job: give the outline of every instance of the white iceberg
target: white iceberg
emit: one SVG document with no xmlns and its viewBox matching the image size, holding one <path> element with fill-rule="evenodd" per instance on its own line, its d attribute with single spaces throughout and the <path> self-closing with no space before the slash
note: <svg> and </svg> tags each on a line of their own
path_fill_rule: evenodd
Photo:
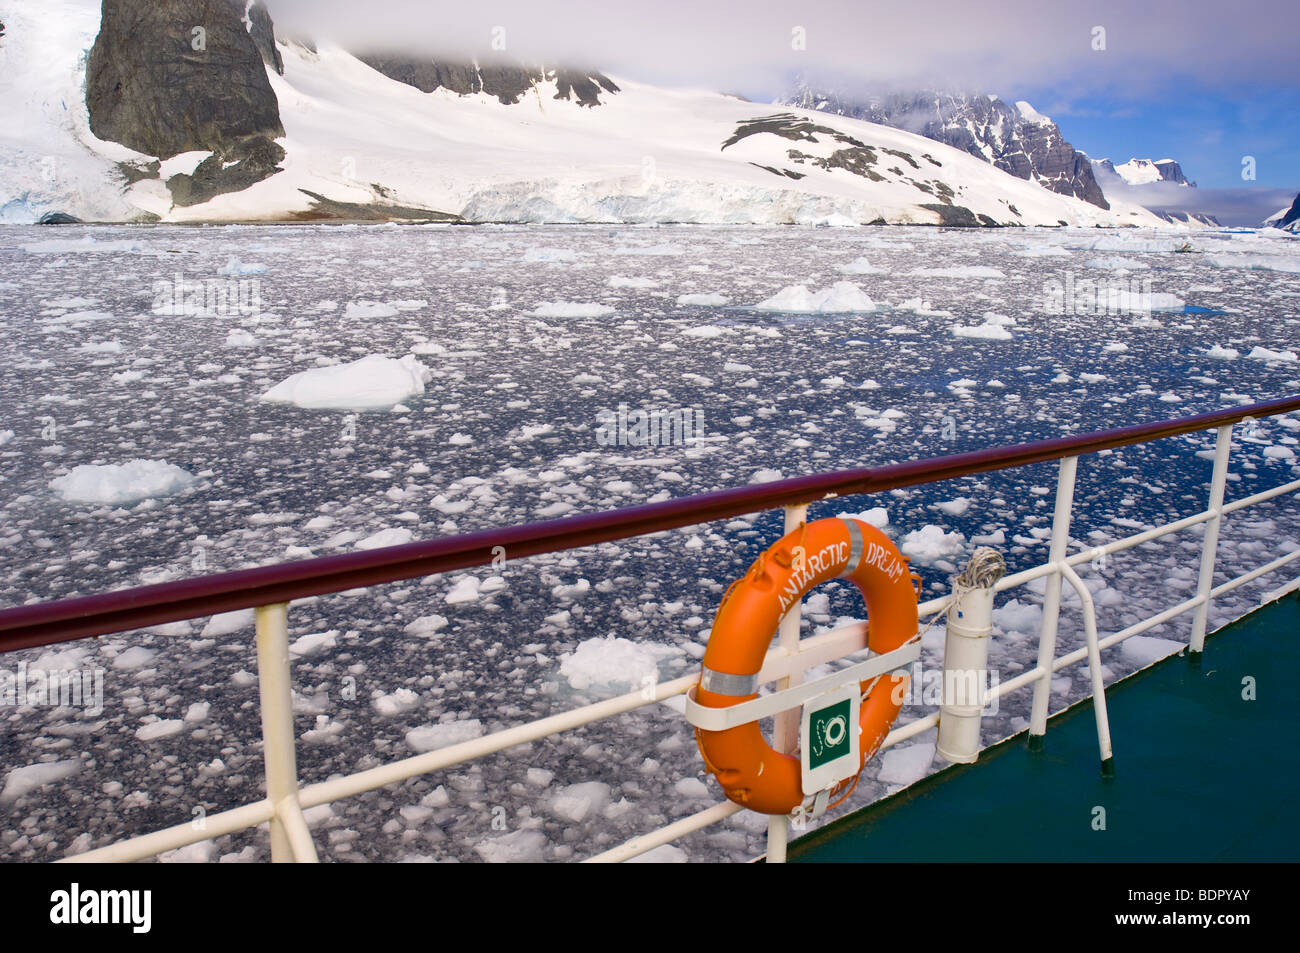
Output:
<svg viewBox="0 0 1300 953">
<path fill-rule="evenodd" d="M 261 401 L 290 404 L 306 409 L 355 410 L 360 411 L 390 408 L 405 400 L 422 394 L 433 375 L 413 354 L 399 360 L 376 355 L 370 355 L 352 363 L 308 370 L 291 376 L 262 395 Z"/>
<path fill-rule="evenodd" d="M 121 465 L 83 465 L 75 467 L 69 474 L 52 480 L 48 486 L 68 502 L 120 505 L 173 494 L 194 483 L 195 477 L 187 471 L 162 461 L 136 459 Z"/>
<path fill-rule="evenodd" d="M 794 313 L 842 313 L 875 311 L 875 303 L 852 282 L 840 281 L 821 291 L 811 291 L 804 285 L 788 286 L 773 296 L 754 306 L 755 310 Z"/>
</svg>

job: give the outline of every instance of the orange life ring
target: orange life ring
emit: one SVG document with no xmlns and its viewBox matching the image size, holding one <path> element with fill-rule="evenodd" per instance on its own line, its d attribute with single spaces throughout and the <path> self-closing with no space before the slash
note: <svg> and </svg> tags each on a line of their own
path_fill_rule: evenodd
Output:
<svg viewBox="0 0 1300 953">
<path fill-rule="evenodd" d="M 862 592 L 868 611 L 868 647 L 878 654 L 898 649 L 918 634 L 918 579 L 908 571 L 908 561 L 879 529 L 858 520 L 833 518 L 803 525 L 768 548 L 724 597 L 714 621 L 694 699 L 699 706 L 723 709 L 757 697 L 758 677 L 773 636 L 786 612 L 816 586 L 835 578 L 848 578 Z M 698 747 L 709 771 L 716 776 L 728 799 L 757 812 L 774 815 L 788 814 L 805 801 L 799 758 L 778 752 L 767 743 L 757 721 L 720 731 L 696 730 Z M 886 675 L 860 686 L 865 695 L 860 708 L 860 767 L 876 751 L 899 713 L 907 676 Z"/>
</svg>

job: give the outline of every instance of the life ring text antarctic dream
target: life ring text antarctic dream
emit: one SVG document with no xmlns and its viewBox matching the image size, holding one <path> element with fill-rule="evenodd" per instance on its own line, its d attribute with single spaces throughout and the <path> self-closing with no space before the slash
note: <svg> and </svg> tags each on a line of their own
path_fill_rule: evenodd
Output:
<svg viewBox="0 0 1300 953">
<path fill-rule="evenodd" d="M 859 588 L 867 607 L 869 648 L 877 654 L 896 650 L 917 635 L 919 580 L 908 571 L 908 561 L 879 529 L 853 518 L 833 518 L 802 525 L 769 547 L 725 595 L 714 621 L 693 701 L 705 708 L 726 708 L 757 697 L 758 679 L 768 648 L 782 618 L 812 589 L 835 578 L 846 578 Z M 803 792 L 800 759 L 772 749 L 756 721 L 719 731 L 696 729 L 698 747 L 709 771 L 716 776 L 730 800 L 756 812 L 773 815 L 790 814 L 813 792 Z M 859 771 L 885 738 L 900 709 L 907 682 L 907 676 L 887 674 L 861 684 Z"/>
</svg>

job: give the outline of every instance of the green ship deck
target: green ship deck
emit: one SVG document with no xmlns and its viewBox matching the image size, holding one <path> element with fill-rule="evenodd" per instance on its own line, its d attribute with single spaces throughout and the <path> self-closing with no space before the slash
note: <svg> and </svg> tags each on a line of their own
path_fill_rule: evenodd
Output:
<svg viewBox="0 0 1300 953">
<path fill-rule="evenodd" d="M 1183 654 L 1172 656 L 1108 688 L 1107 694 L 1116 776 L 1101 776 L 1094 718 L 1090 698 L 1051 718 L 1042 751 L 1029 751 L 1024 732 L 982 752 L 977 763 L 948 767 L 906 789 L 790 843 L 790 862 L 953 861 L 1300 861 L 1300 826 L 1296 822 L 1300 760 L 1294 746 L 1299 721 L 1292 679 L 1300 666 L 1300 593 L 1293 593 L 1228 625 L 1208 638 L 1201 663 L 1193 666 Z M 1246 679 L 1253 679 L 1255 700 L 1245 700 Z M 1104 808 L 1104 830 L 1097 829 L 1098 808 Z"/>
</svg>

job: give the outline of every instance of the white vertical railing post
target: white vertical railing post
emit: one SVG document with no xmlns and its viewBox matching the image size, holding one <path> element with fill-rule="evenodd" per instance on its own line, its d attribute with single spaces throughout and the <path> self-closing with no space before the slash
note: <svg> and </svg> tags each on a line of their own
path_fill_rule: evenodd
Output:
<svg viewBox="0 0 1300 953">
<path fill-rule="evenodd" d="M 1193 664 L 1198 663 L 1203 649 L 1207 627 L 1221 518 L 1233 428 L 1231 424 L 1218 429 L 1208 508 L 1212 515 L 1206 524 L 1203 542 L 1197 593 L 1197 597 L 1203 600 L 1195 609 L 1189 646 L 1189 659 Z"/>
<path fill-rule="evenodd" d="M 270 820 L 270 836 L 273 862 L 293 862 L 294 854 L 289 831 L 281 818 L 282 806 L 287 799 L 296 800 L 298 793 L 287 621 L 288 603 L 257 607 L 255 611 L 257 649 L 267 795 L 276 813 Z"/>
<path fill-rule="evenodd" d="M 799 709 L 795 709 L 775 715 L 772 745 L 777 752 L 792 754 L 797 747 L 799 731 Z M 769 817 L 766 862 L 771 863 L 785 863 L 790 817 L 782 815 Z M 802 600 L 794 603 L 778 625 L 778 643 L 780 648 L 789 652 L 797 651 L 800 638 Z M 784 508 L 784 535 L 794 532 L 807 518 L 808 504 L 796 504 Z M 802 681 L 802 674 L 793 674 L 778 681 L 778 689 L 790 688 Z"/>
<path fill-rule="evenodd" d="M 1029 733 L 1029 748 L 1035 750 L 1041 748 L 1046 729 L 1056 644 L 1062 582 L 1059 564 L 1064 558 L 1067 550 L 1078 457 L 1068 457 L 1061 460 L 1059 473 L 1049 559 L 1054 568 L 1047 577 L 1037 667 L 1043 672 L 1034 686 Z"/>
<path fill-rule="evenodd" d="M 1095 605 L 1090 592 L 1074 569 L 1067 564 L 1062 571 L 1080 597 L 1084 616 L 1086 644 L 1098 741 L 1101 771 L 1104 776 L 1114 776 L 1113 749 L 1110 734 L 1104 682 L 1096 622 Z"/>
</svg>

